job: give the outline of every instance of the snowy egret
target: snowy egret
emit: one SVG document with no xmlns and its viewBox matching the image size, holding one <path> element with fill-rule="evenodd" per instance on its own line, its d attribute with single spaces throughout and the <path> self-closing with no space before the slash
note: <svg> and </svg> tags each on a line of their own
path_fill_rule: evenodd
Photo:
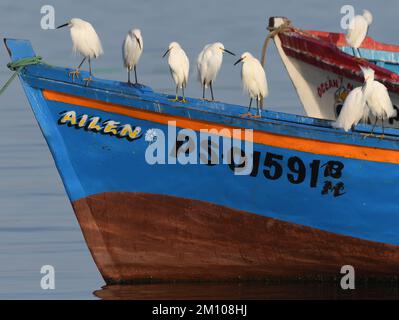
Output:
<svg viewBox="0 0 399 320">
<path fill-rule="evenodd" d="M 140 29 L 131 29 L 126 36 L 124 41 L 122 50 L 123 54 L 124 65 L 127 69 L 128 75 L 128 83 L 131 84 L 130 77 L 131 70 L 134 69 L 135 77 L 135 83 L 138 84 L 137 77 L 136 66 L 140 58 L 143 51 L 143 41 Z"/>
<path fill-rule="evenodd" d="M 84 58 L 76 70 L 69 73 L 72 77 L 73 81 L 80 73 L 80 69 L 84 62 L 88 59 L 89 65 L 89 78 L 83 79 L 88 82 L 92 80 L 92 76 L 91 59 L 99 57 L 103 52 L 101 42 L 95 30 L 92 25 L 88 22 L 78 18 L 74 18 L 66 23 L 57 27 L 57 29 L 68 26 L 71 27 L 70 31 L 73 47 L 73 51 L 81 54 Z"/>
<path fill-rule="evenodd" d="M 375 121 L 371 133 L 368 135 L 373 135 L 373 132 L 379 118 L 382 123 L 382 138 L 384 135 L 384 120 L 396 117 L 397 112 L 394 108 L 387 89 L 383 84 L 375 80 L 374 81 L 375 74 L 374 70 L 370 68 L 360 67 L 364 75 L 365 83 L 363 87 L 363 91 L 365 96 L 366 101 L 372 115 L 375 116 Z"/>
<path fill-rule="evenodd" d="M 212 85 L 217 76 L 222 64 L 223 58 L 223 53 L 228 53 L 234 56 L 236 55 L 229 50 L 225 49 L 223 44 L 219 42 L 214 43 L 206 45 L 200 53 L 197 60 L 198 79 L 201 83 L 203 91 L 203 99 L 205 99 L 205 88 L 210 87 L 211 94 L 212 100 L 214 100 L 213 89 Z"/>
<path fill-rule="evenodd" d="M 364 87 L 357 87 L 350 92 L 345 101 L 337 120 L 333 123 L 333 127 L 338 128 L 342 128 L 347 132 L 354 126 L 358 124 L 362 120 L 367 121 L 370 110 L 366 104 L 366 98 L 364 92 Z"/>
<path fill-rule="evenodd" d="M 250 101 L 248 111 L 248 113 L 242 116 L 252 116 L 250 112 L 251 107 L 253 99 L 256 99 L 257 109 L 257 118 L 261 117 L 260 103 L 264 98 L 268 96 L 268 88 L 266 76 L 264 69 L 258 59 L 256 59 L 250 52 L 246 52 L 241 55 L 240 59 L 233 64 L 236 65 L 241 62 L 242 62 L 241 76 L 244 89 L 247 91 L 250 97 Z"/>
<path fill-rule="evenodd" d="M 185 52 L 177 42 L 171 42 L 169 45 L 168 50 L 164 53 L 163 57 L 169 54 L 168 58 L 168 62 L 170 70 L 171 75 L 176 85 L 176 97 L 173 101 L 179 101 L 178 96 L 178 89 L 181 88 L 183 97 L 182 102 L 187 102 L 185 98 L 184 90 L 187 86 L 189 71 L 189 60 Z"/>
<path fill-rule="evenodd" d="M 360 47 L 367 35 L 369 26 L 373 22 L 373 17 L 371 13 L 367 10 L 363 10 L 363 15 L 357 15 L 350 20 L 346 38 L 347 43 L 351 46 L 354 54 L 356 57 L 356 50 L 360 58 L 359 46 Z"/>
</svg>

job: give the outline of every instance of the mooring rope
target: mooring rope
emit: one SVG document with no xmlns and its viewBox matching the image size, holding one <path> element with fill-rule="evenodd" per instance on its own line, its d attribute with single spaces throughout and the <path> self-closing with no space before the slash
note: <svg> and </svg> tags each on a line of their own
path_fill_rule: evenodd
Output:
<svg viewBox="0 0 399 320">
<path fill-rule="evenodd" d="M 314 38 L 318 38 L 318 37 L 301 29 L 297 28 L 293 26 L 290 20 L 286 20 L 282 25 L 274 29 L 268 28 L 268 30 L 271 30 L 265 39 L 262 49 L 261 58 L 261 64 L 265 69 L 266 59 L 266 55 L 268 46 L 271 39 L 272 39 L 281 32 L 290 31 L 296 32 Z M 263 98 L 261 101 L 261 107 L 263 107 Z"/>
<path fill-rule="evenodd" d="M 0 96 L 6 90 L 15 78 L 24 67 L 30 65 L 38 64 L 42 62 L 42 57 L 38 56 L 33 56 L 35 57 L 29 57 L 20 59 L 13 62 L 7 63 L 7 67 L 11 70 L 15 72 L 13 74 L 0 90 Z"/>
</svg>

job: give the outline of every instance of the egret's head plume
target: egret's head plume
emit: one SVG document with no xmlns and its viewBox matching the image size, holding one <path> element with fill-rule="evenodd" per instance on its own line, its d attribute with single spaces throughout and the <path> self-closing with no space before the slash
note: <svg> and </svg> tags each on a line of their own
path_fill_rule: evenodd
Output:
<svg viewBox="0 0 399 320">
<path fill-rule="evenodd" d="M 363 17 L 364 17 L 368 24 L 369 26 L 373 21 L 373 17 L 370 11 L 366 10 L 363 10 Z"/>
</svg>

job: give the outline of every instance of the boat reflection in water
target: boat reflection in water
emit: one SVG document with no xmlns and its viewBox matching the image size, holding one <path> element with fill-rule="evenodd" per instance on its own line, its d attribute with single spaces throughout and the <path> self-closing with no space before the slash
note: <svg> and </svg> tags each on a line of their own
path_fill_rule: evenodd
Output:
<svg viewBox="0 0 399 320">
<path fill-rule="evenodd" d="M 399 287 L 392 284 L 377 284 L 357 286 L 355 290 L 341 290 L 339 283 L 317 284 L 308 284 L 288 283 L 282 284 L 272 283 L 247 282 L 243 283 L 174 283 L 125 285 L 107 285 L 94 292 L 95 296 L 101 299 L 108 300 L 258 300 L 281 299 L 298 299 L 303 300 L 320 299 L 399 299 Z"/>
</svg>

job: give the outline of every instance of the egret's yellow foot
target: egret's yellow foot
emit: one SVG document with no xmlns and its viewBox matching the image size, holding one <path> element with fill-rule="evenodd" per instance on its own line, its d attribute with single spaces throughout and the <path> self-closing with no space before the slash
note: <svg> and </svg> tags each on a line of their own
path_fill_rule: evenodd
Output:
<svg viewBox="0 0 399 320">
<path fill-rule="evenodd" d="M 370 137 L 374 136 L 374 134 L 372 133 L 366 133 L 368 134 L 364 133 L 361 133 L 361 135 L 362 135 L 364 139 Z"/>
<path fill-rule="evenodd" d="M 174 99 L 168 99 L 169 101 L 174 102 L 180 102 L 179 98 L 178 97 L 177 95 Z"/>
<path fill-rule="evenodd" d="M 92 76 L 91 76 L 87 78 L 82 79 L 86 82 L 85 85 L 88 86 L 88 85 L 92 80 Z"/>
<path fill-rule="evenodd" d="M 385 137 L 385 135 L 383 134 L 379 136 L 380 139 L 384 139 Z"/>
<path fill-rule="evenodd" d="M 249 112 L 243 114 L 242 114 L 239 116 L 243 118 L 248 117 L 252 117 L 252 114 Z"/>
<path fill-rule="evenodd" d="M 72 71 L 68 73 L 69 78 L 70 77 L 72 76 L 72 81 L 76 80 L 74 79 L 78 77 L 79 77 L 80 73 L 80 70 L 78 69 L 74 70 L 76 71 Z"/>
<path fill-rule="evenodd" d="M 189 102 L 185 99 L 187 98 L 184 98 L 180 101 L 183 103 L 187 103 Z"/>
<path fill-rule="evenodd" d="M 253 117 L 251 118 L 258 119 L 262 117 L 263 116 L 259 115 L 254 115 L 250 117 Z"/>
</svg>

